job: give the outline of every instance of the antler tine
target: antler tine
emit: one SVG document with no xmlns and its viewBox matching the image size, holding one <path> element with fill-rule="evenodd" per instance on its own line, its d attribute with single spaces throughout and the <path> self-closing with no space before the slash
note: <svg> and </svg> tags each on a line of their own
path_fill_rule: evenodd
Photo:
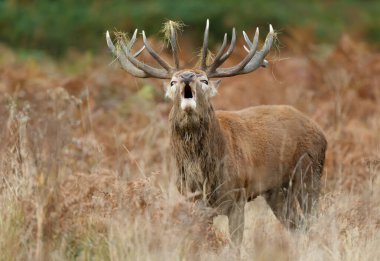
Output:
<svg viewBox="0 0 380 261">
<path fill-rule="evenodd" d="M 227 51 L 221 58 L 221 62 L 218 66 L 222 65 L 225 61 L 226 60 L 227 60 L 232 53 L 236 45 L 236 31 L 234 27 L 232 30 L 232 34 L 231 43 L 228 50 Z"/>
<path fill-rule="evenodd" d="M 211 74 L 220 66 L 227 60 L 232 53 L 236 45 L 236 32 L 234 27 L 232 30 L 232 36 L 230 45 L 226 53 L 223 54 L 219 59 L 215 58 L 214 63 L 210 66 L 208 70 L 208 74 Z"/>
<path fill-rule="evenodd" d="M 249 38 L 245 31 L 243 31 L 243 35 L 246 42 L 249 48 L 251 47 L 252 43 L 251 43 Z M 248 52 L 249 52 L 249 49 L 244 45 L 245 50 Z M 256 30 L 257 32 L 258 27 Z"/>
<path fill-rule="evenodd" d="M 221 46 L 214 59 L 214 61 L 216 61 L 220 59 L 221 57 L 222 56 L 227 44 L 227 33 L 225 33 L 224 36 L 224 38 Z"/>
<path fill-rule="evenodd" d="M 128 50 L 130 50 L 133 46 L 137 38 L 137 35 L 138 29 L 135 29 L 134 33 L 133 33 L 132 37 L 128 43 L 127 46 Z"/>
<path fill-rule="evenodd" d="M 136 58 L 142 53 L 142 52 L 145 48 L 145 46 L 143 46 L 132 56 Z"/>
<path fill-rule="evenodd" d="M 120 63 L 123 69 L 130 73 L 131 74 L 137 77 L 142 78 L 148 77 L 146 73 L 143 71 L 137 68 L 130 62 L 126 56 L 120 49 L 115 47 L 111 39 L 108 30 L 106 33 L 106 38 L 107 44 L 112 53 L 116 56 Z"/>
<path fill-rule="evenodd" d="M 259 34 L 259 30 L 257 27 L 253 40 L 253 42 L 251 43 L 248 37 L 244 31 L 243 30 L 243 35 L 247 43 L 247 44 L 250 48 L 250 49 L 246 57 L 238 64 L 232 67 L 227 69 L 222 69 L 227 71 L 227 70 L 231 73 L 236 73 L 243 69 L 251 60 L 254 56 L 256 52 L 258 44 Z"/>
<path fill-rule="evenodd" d="M 120 63 L 124 69 L 133 75 L 140 78 L 145 78 L 149 77 L 166 79 L 170 78 L 171 71 L 167 70 L 165 66 L 168 66 L 170 69 L 170 66 L 158 56 L 150 46 L 145 37 L 144 47 L 139 50 L 133 55 L 130 52 L 136 40 L 137 36 L 137 29 L 136 29 L 130 41 L 126 44 L 123 38 L 119 40 L 120 45 L 122 50 L 114 46 L 111 39 L 108 30 L 106 36 L 107 44 L 110 49 L 117 57 Z M 149 52 L 159 63 L 166 70 L 155 68 L 143 63 L 135 58 L 143 51 L 146 46 Z M 143 39 L 145 35 L 143 32 Z"/>
<path fill-rule="evenodd" d="M 205 30 L 204 33 L 204 39 L 201 54 L 201 68 L 202 70 L 206 70 L 207 64 L 208 46 L 209 30 L 209 19 L 207 19 L 206 24 Z"/>
<path fill-rule="evenodd" d="M 259 38 L 259 28 L 256 28 L 255 34 L 253 38 L 253 40 L 251 43 L 246 33 L 243 30 L 243 35 L 246 42 L 249 48 L 248 47 L 248 52 L 253 49 L 255 49 L 256 51 L 257 47 Z"/>
<path fill-rule="evenodd" d="M 136 67 L 141 70 L 145 72 L 150 76 L 148 77 L 160 78 L 165 79 L 170 78 L 168 71 L 162 69 L 158 69 L 151 66 L 143 63 L 141 62 L 131 55 L 124 42 L 122 40 L 121 45 L 123 50 L 129 61 Z"/>
<path fill-rule="evenodd" d="M 227 33 L 225 33 L 224 36 L 224 38 L 221 46 L 214 59 L 213 63 L 209 66 L 209 70 L 213 68 L 214 68 L 216 63 L 220 63 L 219 62 L 223 54 L 227 44 Z"/>
<path fill-rule="evenodd" d="M 249 47 L 249 48 L 244 45 L 244 48 L 248 54 L 254 45 L 256 49 L 258 44 L 258 40 L 259 38 L 257 34 L 256 36 L 256 32 L 258 34 L 258 30 L 259 30 L 257 27 L 256 31 L 252 44 L 250 41 L 246 33 L 243 31 L 244 38 L 246 42 Z M 269 63 L 268 61 L 264 59 L 262 64 L 260 65 L 263 67 L 267 67 L 268 63 Z"/>
<path fill-rule="evenodd" d="M 247 73 L 251 72 L 255 70 L 259 67 L 261 66 L 265 67 L 268 65 L 268 61 L 264 59 L 267 54 L 268 54 L 272 45 L 274 36 L 274 31 L 272 25 L 269 25 L 269 32 L 267 36 L 264 44 L 262 48 L 244 68 L 244 72 L 242 73 Z"/>
<path fill-rule="evenodd" d="M 171 66 L 158 55 L 151 47 L 148 41 L 147 40 L 146 36 L 144 31 L 142 31 L 143 41 L 146 48 L 152 57 L 167 71 L 172 71 L 172 70 Z"/>
<path fill-rule="evenodd" d="M 116 55 L 116 48 L 113 43 L 110 37 L 109 32 L 107 29 L 106 36 L 107 45 L 113 54 Z"/>
<path fill-rule="evenodd" d="M 128 50 L 132 50 L 131 49 L 133 46 L 136 40 L 137 36 L 138 29 L 135 29 L 134 33 L 131 39 L 128 43 L 127 46 Z M 143 46 L 133 55 L 135 58 L 139 56 L 145 48 L 145 46 Z"/>
<path fill-rule="evenodd" d="M 209 72 L 207 77 L 225 77 L 248 73 L 253 71 L 257 69 L 258 67 L 262 66 L 266 66 L 268 62 L 263 58 L 268 54 L 272 44 L 273 43 L 274 33 L 272 26 L 270 24 L 270 29 L 265 41 L 264 45 L 260 51 L 256 51 L 258 43 L 259 33 L 258 29 L 257 29 L 252 43 L 244 32 L 243 35 L 248 46 L 249 47 L 245 49 L 249 52 L 245 58 L 238 64 L 232 67 L 228 68 L 217 69 Z"/>
<path fill-rule="evenodd" d="M 171 35 L 170 42 L 172 50 L 173 58 L 173 59 L 175 63 L 176 69 L 178 70 L 180 66 L 179 65 L 179 61 L 177 48 L 177 44 L 176 31 L 172 23 L 174 22 L 170 21 L 170 27 Z"/>
</svg>

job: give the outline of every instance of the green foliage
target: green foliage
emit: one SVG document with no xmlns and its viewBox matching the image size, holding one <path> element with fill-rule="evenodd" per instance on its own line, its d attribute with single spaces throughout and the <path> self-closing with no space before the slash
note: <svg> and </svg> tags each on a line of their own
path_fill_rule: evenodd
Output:
<svg viewBox="0 0 380 261">
<path fill-rule="evenodd" d="M 314 32 L 314 36 L 321 41 L 335 41 L 343 31 L 358 33 L 373 41 L 380 41 L 380 20 L 378 15 L 380 11 L 380 2 L 375 0 L 360 1 L 360 0 L 312 1 L 302 0 L 293 1 L 287 0 L 281 1 L 233 0 L 210 0 L 206 2 L 202 0 L 187 1 L 183 0 L 174 1 L 170 0 L 115 0 L 111 1 L 101 0 L 90 1 L 82 0 L 2 0 L 0 4 L 0 39 L 15 47 L 43 49 L 55 55 L 61 55 L 68 49 L 73 48 L 82 50 L 89 49 L 95 50 L 105 47 L 104 34 L 106 30 L 115 30 L 131 31 L 136 27 L 146 30 L 148 34 L 157 33 L 166 19 L 179 20 L 192 27 L 192 32 L 185 31 L 197 39 L 201 37 L 206 18 L 210 18 L 212 37 L 221 40 L 223 33 L 230 30 L 233 25 L 240 29 L 252 29 L 256 26 L 266 26 L 271 22 L 276 29 L 285 30 L 293 26 L 310 28 Z"/>
<path fill-rule="evenodd" d="M 151 85 L 144 83 L 141 89 L 129 97 L 123 102 L 120 105 L 118 109 L 121 114 L 123 115 L 127 115 L 131 113 L 134 109 L 138 108 L 139 110 L 143 109 L 147 111 L 149 111 L 150 110 L 152 106 L 152 102 L 156 95 L 156 93 L 155 88 Z"/>
</svg>

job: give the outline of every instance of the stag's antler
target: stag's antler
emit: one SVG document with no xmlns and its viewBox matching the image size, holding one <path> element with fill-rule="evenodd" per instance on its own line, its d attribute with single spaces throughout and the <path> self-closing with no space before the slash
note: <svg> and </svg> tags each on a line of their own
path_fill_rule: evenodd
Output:
<svg viewBox="0 0 380 261">
<path fill-rule="evenodd" d="M 165 60 L 158 55 L 156 51 L 154 51 L 147 39 L 144 31 L 142 31 L 144 46 L 133 55 L 131 54 L 131 50 L 136 40 L 138 30 L 136 29 L 130 41 L 127 44 L 124 37 L 119 37 L 118 41 L 119 47 L 115 47 L 111 39 L 108 30 L 106 36 L 107 44 L 111 51 L 116 56 L 120 63 L 123 68 L 128 72 L 134 76 L 141 78 L 149 78 L 147 77 L 166 79 L 170 79 L 172 75 L 175 71 L 179 69 L 179 64 L 176 41 L 176 34 L 174 26 L 170 26 L 171 34 L 170 40 L 172 48 L 173 56 L 175 63 L 176 67 L 174 68 L 169 65 Z M 158 63 L 163 69 L 156 68 L 143 63 L 136 58 L 145 48 L 149 53 Z"/>
<path fill-rule="evenodd" d="M 134 76 L 141 78 L 145 78 L 149 77 L 167 79 L 171 78 L 172 74 L 179 70 L 179 63 L 177 47 L 176 30 L 171 21 L 169 22 L 170 32 L 170 39 L 175 67 L 171 66 L 154 51 L 147 39 L 144 31 L 142 31 L 144 46 L 134 54 L 130 52 L 136 40 L 138 30 L 136 29 L 130 41 L 127 44 L 124 37 L 119 37 L 118 41 L 118 48 L 113 43 L 107 30 L 106 37 L 108 46 L 117 58 L 124 69 Z M 207 19 L 202 50 L 200 69 L 206 72 L 208 78 L 225 77 L 249 73 L 261 66 L 265 66 L 269 63 L 264 59 L 268 53 L 273 42 L 274 34 L 272 26 L 270 24 L 270 30 L 267 36 L 264 44 L 261 50 L 257 51 L 259 36 L 259 29 L 257 28 L 254 36 L 252 42 L 243 30 L 243 35 L 247 46 L 243 46 L 248 53 L 242 61 L 233 67 L 225 68 L 219 68 L 231 55 L 236 45 L 236 35 L 235 28 L 232 29 L 232 36 L 230 45 L 226 52 L 225 51 L 227 44 L 227 34 L 224 35 L 224 39 L 222 45 L 216 55 L 212 64 L 207 65 L 208 44 L 209 26 L 209 20 Z M 156 68 L 139 61 L 137 58 L 145 48 L 163 69 Z"/>
<path fill-rule="evenodd" d="M 243 74 L 249 73 L 255 70 L 261 66 L 265 66 L 269 63 L 263 58 L 268 54 L 272 44 L 273 43 L 274 33 L 273 29 L 271 25 L 269 27 L 270 29 L 263 46 L 261 50 L 257 51 L 259 36 L 259 31 L 258 27 L 252 41 L 252 43 L 246 33 L 243 30 L 243 35 L 247 46 L 243 46 L 248 53 L 246 57 L 242 61 L 236 65 L 232 67 L 226 68 L 219 68 L 229 57 L 232 53 L 235 47 L 236 43 L 236 37 L 235 28 L 233 28 L 232 33 L 232 37 L 230 45 L 227 51 L 224 53 L 227 43 L 227 34 L 224 35 L 224 39 L 222 45 L 216 55 L 212 64 L 208 65 L 206 61 L 207 59 L 208 37 L 209 31 L 209 20 L 207 20 L 206 25 L 204 36 L 204 40 L 202 49 L 201 64 L 201 69 L 206 72 L 209 78 L 218 77 L 226 77 Z"/>
</svg>

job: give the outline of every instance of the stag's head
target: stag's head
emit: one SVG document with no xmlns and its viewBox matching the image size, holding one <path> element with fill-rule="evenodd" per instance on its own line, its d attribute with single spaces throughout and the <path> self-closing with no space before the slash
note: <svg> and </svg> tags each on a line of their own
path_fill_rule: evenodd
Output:
<svg viewBox="0 0 380 261">
<path fill-rule="evenodd" d="M 169 86 L 166 87 L 166 96 L 173 101 L 175 106 L 187 113 L 192 113 L 196 111 L 201 105 L 207 103 L 208 99 L 216 94 L 216 90 L 218 82 L 216 81 L 209 81 L 207 74 L 204 71 L 195 69 L 186 69 L 174 73 L 171 79 Z"/>
<path fill-rule="evenodd" d="M 243 36 L 246 44 L 244 48 L 248 53 L 239 63 L 234 66 L 226 68 L 219 68 L 231 55 L 236 45 L 236 33 L 233 27 L 231 41 L 227 49 L 227 34 L 225 34 L 222 44 L 211 63 L 208 62 L 208 48 L 209 20 L 207 20 L 201 54 L 200 67 L 193 69 L 180 69 L 177 47 L 176 30 L 172 22 L 169 22 L 170 34 L 170 43 L 174 62 L 174 66 L 169 65 L 151 46 L 143 30 L 142 34 L 144 45 L 137 52 L 133 53 L 132 49 L 137 37 L 137 28 L 128 43 L 123 37 L 119 38 L 117 47 L 114 45 L 107 30 L 106 38 L 108 46 L 117 58 L 124 69 L 131 74 L 140 78 L 151 78 L 170 79 L 170 82 L 166 88 L 166 96 L 170 98 L 174 104 L 173 109 L 184 118 L 188 117 L 201 116 L 210 106 L 209 98 L 216 94 L 219 81 L 212 81 L 213 78 L 229 77 L 249 73 L 261 67 L 265 67 L 268 63 L 265 58 L 271 47 L 274 36 L 272 25 L 261 50 L 257 50 L 259 39 L 259 30 L 257 28 L 252 40 L 248 36 L 243 30 Z M 136 59 L 145 48 L 162 68 L 157 68 L 144 63 Z"/>
</svg>

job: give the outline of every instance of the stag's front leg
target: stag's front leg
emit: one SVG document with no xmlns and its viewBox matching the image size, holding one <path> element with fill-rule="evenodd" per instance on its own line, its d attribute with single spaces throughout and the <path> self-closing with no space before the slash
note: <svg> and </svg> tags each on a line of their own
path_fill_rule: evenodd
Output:
<svg viewBox="0 0 380 261">
<path fill-rule="evenodd" d="M 239 246 L 242 242 L 244 229 L 244 209 L 246 201 L 245 190 L 243 189 L 238 189 L 225 194 L 225 197 L 221 197 L 222 201 L 219 205 L 218 209 L 218 213 L 224 215 L 228 216 L 229 229 L 230 237 L 232 242 L 235 246 Z"/>
<path fill-rule="evenodd" d="M 228 215 L 227 213 L 229 224 L 229 230 L 231 239 L 235 246 L 239 246 L 241 243 L 243 238 L 244 228 L 244 214 L 245 200 L 240 200 L 238 201 L 233 203 L 230 208 Z"/>
</svg>

